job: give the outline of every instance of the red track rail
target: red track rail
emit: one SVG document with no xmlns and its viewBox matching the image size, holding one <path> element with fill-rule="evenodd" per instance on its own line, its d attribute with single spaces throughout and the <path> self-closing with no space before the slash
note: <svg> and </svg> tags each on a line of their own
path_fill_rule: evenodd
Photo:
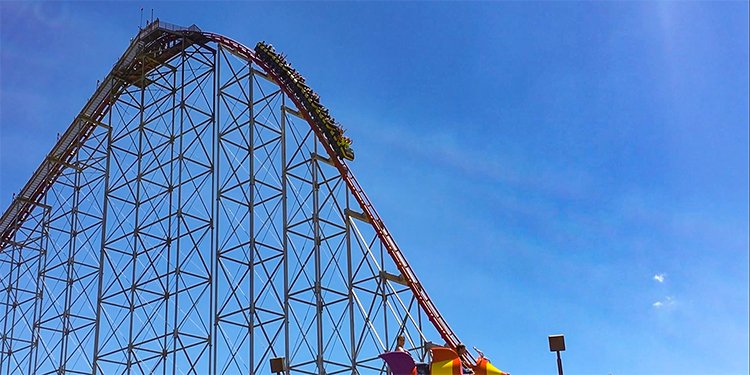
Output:
<svg viewBox="0 0 750 375">
<path fill-rule="evenodd" d="M 430 298 L 392 236 L 370 200 L 344 160 L 337 153 L 321 130 L 312 119 L 301 99 L 296 97 L 293 89 L 284 84 L 283 80 L 264 62 L 255 56 L 254 51 L 228 37 L 213 33 L 204 32 L 204 35 L 245 59 L 252 61 L 261 66 L 293 101 L 328 153 L 330 159 L 343 177 L 349 189 L 359 204 L 364 214 L 369 220 L 375 231 L 415 296 L 419 304 L 440 335 L 453 349 L 461 342 L 448 324 Z M 467 353 L 466 359 L 473 362 L 473 358 Z"/>
</svg>

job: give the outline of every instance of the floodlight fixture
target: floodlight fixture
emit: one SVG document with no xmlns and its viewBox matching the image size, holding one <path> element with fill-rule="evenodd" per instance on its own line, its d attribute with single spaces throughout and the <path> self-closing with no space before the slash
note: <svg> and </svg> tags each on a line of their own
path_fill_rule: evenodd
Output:
<svg viewBox="0 0 750 375">
<path fill-rule="evenodd" d="M 565 351 L 565 346 L 564 335 L 560 334 L 558 335 L 552 335 L 548 336 L 549 346 L 551 352 L 554 352 Z"/>
<path fill-rule="evenodd" d="M 270 361 L 271 372 L 278 374 L 281 374 L 285 372 L 286 368 L 285 358 L 283 357 L 279 357 L 275 358 L 271 358 Z"/>
</svg>

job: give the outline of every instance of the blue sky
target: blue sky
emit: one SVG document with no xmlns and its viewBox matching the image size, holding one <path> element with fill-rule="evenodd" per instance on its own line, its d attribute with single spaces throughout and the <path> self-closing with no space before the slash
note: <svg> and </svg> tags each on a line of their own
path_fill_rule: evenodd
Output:
<svg viewBox="0 0 750 375">
<path fill-rule="evenodd" d="M 104 77 L 137 30 L 141 5 L 166 21 L 221 33 L 249 45 L 264 39 L 286 54 L 349 132 L 358 156 L 352 167 L 444 316 L 465 343 L 483 348 L 498 366 L 515 374 L 555 373 L 554 355 L 548 352 L 546 335 L 564 332 L 568 349 L 562 358 L 568 374 L 748 374 L 748 2 L 677 3 L 218 3 L 0 3 L 0 10 L 0 203 L 5 207 L 95 89 L 96 80 Z"/>
</svg>

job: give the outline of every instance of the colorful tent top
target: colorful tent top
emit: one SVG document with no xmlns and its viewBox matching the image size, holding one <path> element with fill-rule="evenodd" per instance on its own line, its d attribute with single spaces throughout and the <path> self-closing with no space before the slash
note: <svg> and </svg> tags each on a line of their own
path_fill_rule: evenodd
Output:
<svg viewBox="0 0 750 375">
<path fill-rule="evenodd" d="M 432 356 L 431 371 L 431 375 L 462 375 L 461 361 L 457 353 L 451 349 L 447 348 L 436 347 L 431 349 Z"/>
<path fill-rule="evenodd" d="M 431 347 L 432 361 L 429 366 L 429 375 L 463 375 L 462 370 L 461 361 L 457 353 L 453 350 L 449 348 L 439 347 Z M 408 353 L 400 352 L 387 352 L 379 355 L 387 364 L 393 375 L 417 375 L 416 365 L 412 357 Z M 493 366 L 486 357 L 480 357 L 475 365 L 471 367 L 475 375 L 509 375 Z"/>
</svg>

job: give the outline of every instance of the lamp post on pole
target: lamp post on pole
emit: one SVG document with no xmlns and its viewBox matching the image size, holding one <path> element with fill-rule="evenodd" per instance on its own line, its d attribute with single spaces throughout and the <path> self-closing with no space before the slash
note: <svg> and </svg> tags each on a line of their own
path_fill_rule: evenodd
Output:
<svg viewBox="0 0 750 375">
<path fill-rule="evenodd" d="M 562 362 L 560 352 L 565 350 L 564 335 L 560 334 L 561 335 L 552 335 L 548 336 L 549 346 L 551 352 L 556 352 L 557 357 L 557 361 L 558 375 L 563 375 Z"/>
</svg>

